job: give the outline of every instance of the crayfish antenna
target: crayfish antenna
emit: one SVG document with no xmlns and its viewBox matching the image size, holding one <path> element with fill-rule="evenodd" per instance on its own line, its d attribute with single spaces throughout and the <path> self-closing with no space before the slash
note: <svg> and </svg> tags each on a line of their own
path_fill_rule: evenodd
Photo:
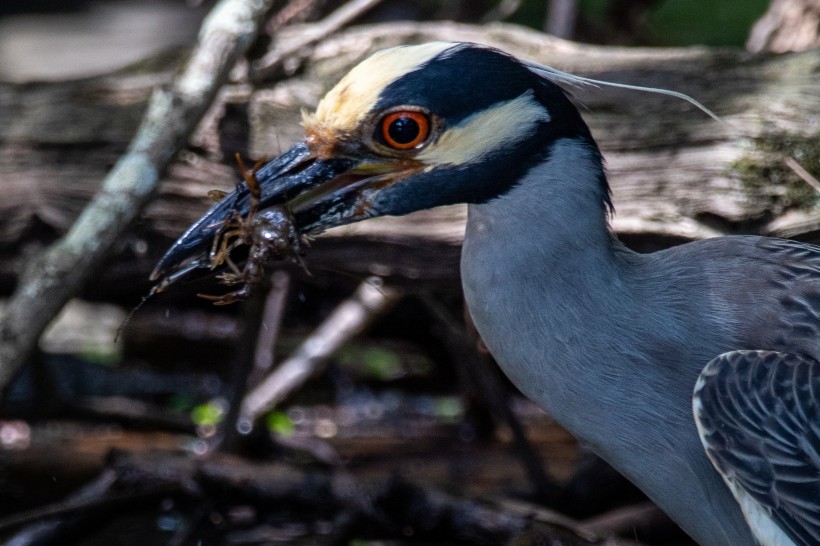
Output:
<svg viewBox="0 0 820 546">
<path fill-rule="evenodd" d="M 158 287 L 161 285 L 156 285 L 152 287 L 147 295 L 141 297 L 140 302 L 130 310 L 119 326 L 114 337 L 114 342 L 118 341 L 124 329 L 138 310 L 142 308 L 146 302 L 146 301 L 159 292 Z"/>
</svg>

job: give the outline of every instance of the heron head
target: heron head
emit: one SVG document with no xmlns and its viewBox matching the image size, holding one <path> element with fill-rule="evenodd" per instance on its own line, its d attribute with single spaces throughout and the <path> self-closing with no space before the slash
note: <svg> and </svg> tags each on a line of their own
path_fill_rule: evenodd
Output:
<svg viewBox="0 0 820 546">
<path fill-rule="evenodd" d="M 285 204 L 291 211 L 300 233 L 314 234 L 333 227 L 383 215 L 400 215 L 440 205 L 487 202 L 505 193 L 534 165 L 547 158 L 553 141 L 564 138 L 578 139 L 597 149 L 578 111 L 556 83 L 527 64 L 497 49 L 469 43 L 436 42 L 413 46 L 402 46 L 380 51 L 357 65 L 322 98 L 315 111 L 303 115 L 305 138 L 255 173 L 261 188 L 260 208 Z M 154 271 L 153 278 L 204 266 L 203 253 L 210 245 L 221 222 L 231 213 L 247 211 L 249 201 L 246 190 L 243 195 L 232 193 L 214 206 L 176 242 Z"/>
</svg>

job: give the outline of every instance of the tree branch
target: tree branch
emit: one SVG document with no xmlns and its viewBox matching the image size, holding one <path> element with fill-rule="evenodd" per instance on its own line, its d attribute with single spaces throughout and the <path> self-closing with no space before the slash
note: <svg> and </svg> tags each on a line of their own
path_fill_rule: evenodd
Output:
<svg viewBox="0 0 820 546">
<path fill-rule="evenodd" d="M 160 175 L 183 146 L 210 105 L 235 62 L 252 43 L 273 0 L 221 0 L 203 23 L 196 47 L 169 89 L 159 89 L 154 92 L 140 126 L 128 149 L 104 180 L 102 188 L 65 236 L 28 263 L 15 293 L 10 300 L 0 321 L 0 391 L 5 391 L 14 375 L 32 354 L 44 329 L 66 302 L 88 281 L 131 223 L 156 192 Z"/>
<path fill-rule="evenodd" d="M 305 27 L 305 31 L 300 34 L 298 38 L 287 44 L 278 46 L 252 65 L 250 76 L 252 80 L 257 81 L 269 79 L 280 69 L 285 60 L 340 29 L 377 5 L 382 0 L 352 0 L 343 5 L 319 22 Z"/>
<path fill-rule="evenodd" d="M 343 344 L 362 331 L 374 320 L 392 306 L 401 296 L 401 291 L 394 288 L 373 286 L 373 278 L 362 283 L 350 298 L 338 306 L 330 316 L 296 349 L 292 355 L 246 396 L 242 404 L 241 416 L 251 423 L 275 405 L 310 378 L 329 357 Z"/>
</svg>

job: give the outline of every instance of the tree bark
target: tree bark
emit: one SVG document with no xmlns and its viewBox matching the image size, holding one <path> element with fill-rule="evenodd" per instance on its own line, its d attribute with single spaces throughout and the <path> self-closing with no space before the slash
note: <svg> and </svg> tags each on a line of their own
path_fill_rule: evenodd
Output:
<svg viewBox="0 0 820 546">
<path fill-rule="evenodd" d="M 748 50 L 757 53 L 767 51 L 777 53 L 796 51 L 803 51 L 820 46 L 820 0 L 772 0 L 770 7 L 761 19 L 754 25 L 746 44 Z"/>
</svg>

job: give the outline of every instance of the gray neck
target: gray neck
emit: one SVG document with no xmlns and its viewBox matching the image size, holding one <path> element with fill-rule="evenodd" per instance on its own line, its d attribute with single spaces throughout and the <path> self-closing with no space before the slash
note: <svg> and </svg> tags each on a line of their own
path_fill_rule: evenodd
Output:
<svg viewBox="0 0 820 546">
<path fill-rule="evenodd" d="M 533 168 L 522 181 L 502 196 L 486 204 L 470 205 L 462 259 L 462 275 L 466 298 L 474 319 L 485 341 L 510 377 L 522 391 L 557 418 L 567 421 L 582 419 L 576 411 L 566 411 L 573 400 L 564 399 L 580 387 L 575 385 L 590 368 L 587 361 L 591 350 L 605 347 L 590 347 L 590 342 L 611 346 L 612 340 L 607 339 L 613 321 L 648 303 L 635 301 L 630 283 L 632 264 L 640 261 L 640 257 L 622 246 L 609 231 L 603 197 L 604 188 L 600 181 L 602 168 L 593 151 L 579 141 L 565 140 L 554 144 L 549 160 Z M 594 423 L 578 422 L 583 431 L 598 425 Z"/>
<path fill-rule="evenodd" d="M 467 303 L 481 336 L 511 381 L 578 438 L 622 472 L 679 521 L 702 522 L 686 529 L 698 541 L 712 545 L 752 543 L 735 503 L 703 453 L 691 412 L 691 394 L 697 375 L 708 359 L 685 345 L 699 328 L 708 339 L 707 325 L 685 323 L 688 303 L 677 297 L 676 276 L 687 273 L 665 269 L 662 260 L 628 251 L 612 234 L 607 223 L 602 167 L 597 151 L 582 141 L 565 140 L 554 143 L 549 159 L 533 168 L 519 184 L 490 203 L 470 205 L 462 259 L 462 277 Z M 719 350 L 706 342 L 700 350 L 705 354 Z M 722 527 L 733 531 L 712 533 Z M 707 476 L 706 482 L 696 480 L 699 475 Z"/>
</svg>

